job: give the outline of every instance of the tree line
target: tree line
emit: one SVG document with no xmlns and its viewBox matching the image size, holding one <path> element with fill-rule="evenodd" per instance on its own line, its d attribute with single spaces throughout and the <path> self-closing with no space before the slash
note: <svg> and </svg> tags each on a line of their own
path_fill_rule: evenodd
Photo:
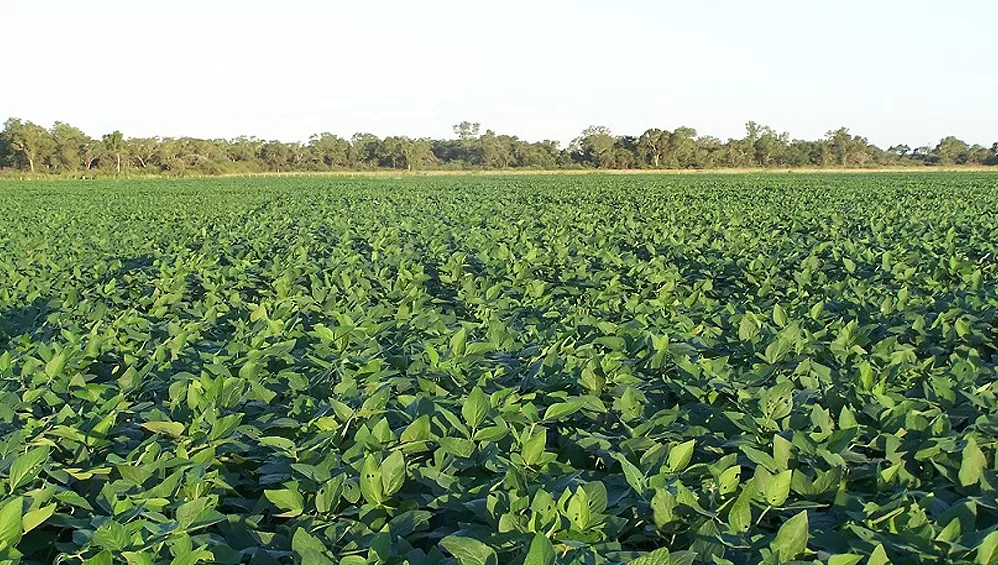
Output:
<svg viewBox="0 0 998 565">
<path fill-rule="evenodd" d="M 827 132 L 824 138 L 811 141 L 794 138 L 754 122 L 747 122 L 744 137 L 724 141 L 683 126 L 672 131 L 652 128 L 639 135 L 614 135 L 607 127 L 589 126 L 564 149 L 557 141 L 530 142 L 489 130 L 482 133 L 479 123 L 463 122 L 453 127 L 454 139 L 438 139 L 392 136 L 383 138 L 367 133 L 357 133 L 348 140 L 330 133 L 315 134 L 305 143 L 239 137 L 232 139 L 126 137 L 118 130 L 96 139 L 74 126 L 59 121 L 49 128 L 24 120 L 11 117 L 0 132 L 0 168 L 40 174 L 98 175 L 103 174 L 215 174 L 269 172 L 309 172 L 380 169 L 567 169 L 578 168 L 623 169 L 806 168 L 815 167 L 867 168 L 932 165 L 998 165 L 998 142 L 988 146 L 967 143 L 950 135 L 934 146 L 911 147 L 899 144 L 883 150 L 845 127 Z"/>
</svg>

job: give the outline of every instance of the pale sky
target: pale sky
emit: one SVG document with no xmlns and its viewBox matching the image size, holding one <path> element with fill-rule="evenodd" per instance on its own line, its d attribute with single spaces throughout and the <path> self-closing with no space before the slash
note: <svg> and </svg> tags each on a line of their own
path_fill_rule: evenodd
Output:
<svg viewBox="0 0 998 565">
<path fill-rule="evenodd" d="M 673 129 L 684 124 L 720 138 L 741 137 L 748 119 L 812 140 L 842 125 L 884 147 L 896 143 L 933 144 L 946 134 L 988 145 L 998 140 L 998 0 L 685 0 L 638 0 L 372 1 L 88 0 L 0 0 L 4 69 L 0 93 L 0 121 L 12 115 L 47 125 L 61 119 L 96 136 L 119 128 L 128 136 L 256 137 L 292 141 L 324 130 L 347 137 L 359 131 L 385 135 L 452 137 L 451 126 L 465 119 L 529 140 L 556 139 L 566 143 L 591 124 L 606 125 L 616 134 L 639 134 L 650 127 Z"/>
</svg>

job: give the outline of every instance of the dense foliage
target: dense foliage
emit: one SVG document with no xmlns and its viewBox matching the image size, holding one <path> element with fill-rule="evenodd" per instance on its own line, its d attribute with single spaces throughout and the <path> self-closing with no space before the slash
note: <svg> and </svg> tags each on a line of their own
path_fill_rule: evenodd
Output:
<svg viewBox="0 0 998 565">
<path fill-rule="evenodd" d="M 126 138 L 118 130 L 95 140 L 78 128 L 58 121 L 50 128 L 11 117 L 0 132 L 0 166 L 22 173 L 74 175 L 87 177 L 125 174 L 202 175 L 262 172 L 316 172 L 341 170 L 400 169 L 558 169 L 565 168 L 644 169 L 786 168 L 815 167 L 864 168 L 930 165 L 998 165 L 998 142 L 988 146 L 967 143 L 950 135 L 934 146 L 911 147 L 897 144 L 884 151 L 845 128 L 829 131 L 824 139 L 812 141 L 796 139 L 753 122 L 747 123 L 745 137 L 724 141 L 683 126 L 672 131 L 652 127 L 639 136 L 612 134 L 608 128 L 595 126 L 586 129 L 565 149 L 556 141 L 529 142 L 488 130 L 481 134 L 479 124 L 466 122 L 454 126 L 455 139 L 435 139 L 392 136 L 382 139 L 370 133 L 356 133 L 349 141 L 329 132 L 313 135 L 307 143 L 271 141 L 250 137 L 231 139 L 160 138 Z"/>
<path fill-rule="evenodd" d="M 372 179 L 248 179 L 0 183 L 0 545 L 0 561 L 28 563 L 251 563 L 471 565 L 762 563 L 998 563 L 996 256 L 998 245 L 998 177 L 972 174 L 811 176 L 583 176 Z"/>
</svg>

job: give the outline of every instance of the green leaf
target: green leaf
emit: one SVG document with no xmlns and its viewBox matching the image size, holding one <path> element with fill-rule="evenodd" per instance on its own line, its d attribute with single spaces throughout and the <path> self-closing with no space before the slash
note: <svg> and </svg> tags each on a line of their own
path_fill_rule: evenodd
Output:
<svg viewBox="0 0 998 565">
<path fill-rule="evenodd" d="M 808 533 L 809 525 L 806 511 L 802 511 L 782 524 L 775 538 L 769 546 L 780 557 L 781 561 L 790 561 L 806 551 L 809 536 Z"/>
<path fill-rule="evenodd" d="M 989 533 L 976 548 L 976 556 L 975 563 L 978 565 L 994 565 L 998 560 L 998 531 Z"/>
<path fill-rule="evenodd" d="M 22 521 L 23 501 L 23 497 L 15 497 L 4 504 L 0 511 L 0 547 L 6 546 L 12 548 L 18 544 L 22 535 Z"/>
<path fill-rule="evenodd" d="M 275 448 L 282 451 L 293 452 L 297 446 L 293 441 L 283 437 L 277 436 L 264 436 L 257 438 L 257 442 L 262 446 Z M 209 441 L 213 438 L 209 437 Z"/>
<path fill-rule="evenodd" d="M 596 395 L 600 394 L 604 389 L 607 379 L 588 364 L 582 371 L 579 382 L 589 393 Z"/>
<path fill-rule="evenodd" d="M 828 565 L 857 565 L 863 558 L 862 556 L 849 554 L 837 554 L 829 557 L 828 561 Z"/>
<path fill-rule="evenodd" d="M 51 504 L 35 510 L 33 510 L 28 512 L 23 515 L 22 522 L 22 527 L 23 533 L 29 532 L 41 525 L 53 515 L 57 506 L 56 504 Z"/>
<path fill-rule="evenodd" d="M 733 504 L 729 511 L 728 520 L 729 526 L 736 532 L 744 533 L 748 531 L 752 524 L 752 520 L 751 501 L 754 497 L 756 488 L 754 483 L 754 479 L 750 479 L 745 483 L 741 492 Z"/>
<path fill-rule="evenodd" d="M 408 425 L 403 431 L 400 436 L 400 442 L 405 443 L 410 443 L 422 441 L 426 441 L 430 439 L 430 418 L 426 414 L 418 418 Z"/>
<path fill-rule="evenodd" d="M 240 424 L 243 418 L 243 414 L 232 414 L 219 419 L 212 425 L 208 438 L 212 442 L 228 437 Z M 292 442 L 292 449 L 294 445 Z"/>
<path fill-rule="evenodd" d="M 331 511 L 336 505 L 340 499 L 343 489 L 343 476 L 339 475 L 329 480 L 320 488 L 316 494 L 315 500 L 316 510 L 320 513 L 326 513 Z"/>
<path fill-rule="evenodd" d="M 10 492 L 14 492 L 18 488 L 33 480 L 39 473 L 41 464 L 49 458 L 49 446 L 42 446 L 30 450 L 26 453 L 17 457 L 11 467 L 9 473 Z"/>
<path fill-rule="evenodd" d="M 698 556 L 695 552 L 687 550 L 685 551 L 671 551 L 669 565 L 693 565 L 695 562 Z M 728 565 L 730 562 L 714 555 L 714 559 L 717 565 Z"/>
<path fill-rule="evenodd" d="M 587 491 L 580 486 L 568 501 L 567 516 L 574 530 L 584 533 L 589 526 L 591 514 Z"/>
<path fill-rule="evenodd" d="M 250 317 L 250 321 L 253 322 L 257 321 L 261 319 L 267 319 L 268 315 L 266 305 L 260 304 L 257 308 L 252 311 Z"/>
<path fill-rule="evenodd" d="M 666 548 L 661 548 L 635 559 L 628 561 L 628 565 L 671 565 L 670 551 Z"/>
<path fill-rule="evenodd" d="M 972 326 L 971 322 L 964 318 L 958 318 L 955 323 L 955 328 L 959 336 L 965 338 L 971 334 L 972 330 Z"/>
<path fill-rule="evenodd" d="M 809 315 L 812 319 L 817 320 L 821 317 L 824 312 L 825 305 L 824 302 L 818 302 L 811 307 L 809 311 Z"/>
<path fill-rule="evenodd" d="M 712 561 L 718 558 L 722 558 L 725 552 L 725 548 L 720 541 L 720 531 L 716 523 L 712 520 L 704 520 L 696 530 L 696 540 L 690 545 L 690 550 L 696 553 L 701 561 Z"/>
<path fill-rule="evenodd" d="M 695 440 L 690 440 L 672 447 L 669 452 L 667 464 L 670 471 L 675 472 L 683 471 L 691 460 L 695 446 Z"/>
<path fill-rule="evenodd" d="M 309 534 L 305 528 L 300 527 L 295 529 L 292 539 L 292 549 L 296 552 L 300 552 L 306 550 L 311 550 L 321 552 L 326 551 L 326 547 L 320 540 Z"/>
<path fill-rule="evenodd" d="M 786 326 L 788 322 L 788 317 L 786 312 L 782 306 L 777 303 L 774 307 L 773 316 L 773 320 L 776 325 L 782 328 Z"/>
<path fill-rule="evenodd" d="M 606 511 L 608 503 L 608 492 L 605 485 L 600 481 L 582 483 L 581 487 L 586 491 L 590 510 L 595 514 L 599 514 Z"/>
<path fill-rule="evenodd" d="M 526 557 L 524 561 L 524 565 L 554 565 L 556 561 L 556 556 L 554 547 L 550 540 L 542 534 L 537 533 L 531 542 Z"/>
<path fill-rule="evenodd" d="M 739 325 L 738 334 L 740 341 L 750 341 L 759 334 L 760 329 L 754 318 L 751 314 L 746 313 L 742 316 Z"/>
<path fill-rule="evenodd" d="M 772 506 L 777 507 L 781 506 L 788 498 L 792 481 L 792 470 L 786 470 L 772 477 L 767 486 L 765 494 L 766 502 Z"/>
<path fill-rule="evenodd" d="M 264 493 L 266 498 L 277 507 L 284 511 L 280 516 L 285 517 L 293 517 L 301 514 L 304 509 L 304 499 L 300 492 L 295 488 L 287 488 L 276 490 L 265 490 Z"/>
<path fill-rule="evenodd" d="M 99 553 L 83 561 L 83 565 L 113 565 L 113 553 L 109 550 L 104 550 Z"/>
<path fill-rule="evenodd" d="M 171 565 L 193 565 L 200 562 L 212 561 L 215 558 L 212 552 L 205 548 L 200 548 L 196 550 L 186 551 L 179 551 L 171 562 Z"/>
<path fill-rule="evenodd" d="M 639 495 L 644 496 L 646 488 L 646 478 L 643 473 L 622 454 L 616 452 L 613 456 L 621 465 L 625 478 L 628 483 Z"/>
<path fill-rule="evenodd" d="M 459 565 L 498 565 L 498 559 L 495 551 L 484 543 L 475 539 L 451 535 L 444 538 L 439 542 L 441 546 L 455 557 Z"/>
<path fill-rule="evenodd" d="M 544 415 L 544 420 L 555 421 L 577 412 L 586 406 L 585 401 L 579 400 L 573 400 L 571 401 L 554 404 L 548 407 Z"/>
<path fill-rule="evenodd" d="M 882 544 L 878 544 L 871 554 L 866 565 L 890 565 L 891 562 L 883 545 Z"/>
<path fill-rule="evenodd" d="M 135 486 L 140 486 L 153 475 L 153 469 L 135 464 L 125 464 L 114 467 L 125 481 Z"/>
<path fill-rule="evenodd" d="M 125 559 L 128 565 L 154 565 L 153 557 L 146 552 L 142 552 L 123 552 L 122 555 Z"/>
<path fill-rule="evenodd" d="M 311 550 L 305 550 L 298 553 L 301 565 L 335 565 L 334 562 L 323 554 L 319 552 Z M 360 556 L 350 556 L 355 557 L 359 560 L 359 563 L 367 563 L 367 560 L 359 557 Z M 339 565 L 345 565 L 348 561 L 341 560 Z"/>
<path fill-rule="evenodd" d="M 142 424 L 142 427 L 154 433 L 167 435 L 176 438 L 182 437 L 185 428 L 183 424 L 170 421 L 154 421 L 152 422 L 146 422 Z"/>
<path fill-rule="evenodd" d="M 308 533 L 304 528 L 297 528 L 292 538 L 292 549 L 299 557 L 302 565 L 333 565 L 333 561 L 328 558 L 324 555 L 326 548 L 322 542 Z"/>
<path fill-rule="evenodd" d="M 621 412 L 621 418 L 628 422 L 641 418 L 644 412 L 645 407 L 640 398 L 636 389 L 632 386 L 627 386 L 621 395 L 614 403 L 614 407 Z"/>
<path fill-rule="evenodd" d="M 663 488 L 656 488 L 651 501 L 651 506 L 653 513 L 653 518 L 656 526 L 661 528 L 674 520 L 675 518 L 674 510 L 678 505 L 676 498 L 671 492 Z"/>
<path fill-rule="evenodd" d="M 406 475 L 406 466 L 403 454 L 399 451 L 395 451 L 382 462 L 381 468 L 383 487 L 383 493 L 386 498 L 390 497 L 399 491 L 404 483 Z"/>
<path fill-rule="evenodd" d="M 473 436 L 474 441 L 481 442 L 491 442 L 498 441 L 506 437 L 510 432 L 510 428 L 503 426 L 491 426 L 480 429 Z"/>
<path fill-rule="evenodd" d="M 53 356 L 45 366 L 45 375 L 51 379 L 62 373 L 67 361 L 67 358 L 65 352 L 61 352 Z"/>
<path fill-rule="evenodd" d="M 985 456 L 978 446 L 973 436 L 968 436 L 966 445 L 962 453 L 962 460 L 958 475 L 961 486 L 970 486 L 979 482 L 983 472 L 987 465 L 987 460 Z"/>
<path fill-rule="evenodd" d="M 360 487 L 362 495 L 367 502 L 378 506 L 382 505 L 386 499 L 384 491 L 384 485 L 381 471 L 377 462 L 373 455 L 369 454 L 366 458 L 362 466 L 360 478 Z"/>
<path fill-rule="evenodd" d="M 841 429 L 850 429 L 858 427 L 858 424 L 852 411 L 846 406 L 844 404 L 841 410 L 838 424 Z"/>
<path fill-rule="evenodd" d="M 773 461 L 778 465 L 780 470 L 788 469 L 792 448 L 792 443 L 779 435 L 775 435 L 773 438 Z"/>
<path fill-rule="evenodd" d="M 207 508 L 210 501 L 207 497 L 202 497 L 186 503 L 177 508 L 176 512 L 176 516 L 180 529 L 186 529 L 193 525 L 196 521 L 198 516 Z M 274 500 L 269 493 L 266 497 L 274 503 Z M 280 491 L 265 491 L 265 495 L 268 492 L 282 492 Z"/>
<path fill-rule="evenodd" d="M 460 356 L 464 354 L 466 350 L 466 345 L 468 336 L 468 332 L 466 328 L 462 327 L 452 337 L 450 341 L 451 351 L 454 356 Z"/>
<path fill-rule="evenodd" d="M 487 415 L 489 408 L 489 403 L 488 398 L 480 387 L 474 387 L 462 404 L 462 415 L 470 428 L 476 429 L 484 420 Z"/>
<path fill-rule="evenodd" d="M 103 524 L 94 532 L 92 540 L 97 545 L 107 550 L 114 552 L 119 552 L 130 545 L 129 537 L 124 525 L 114 521 L 108 521 Z"/>
<path fill-rule="evenodd" d="M 460 458 L 469 458 L 473 455 L 475 448 L 474 442 L 463 438 L 442 437 L 437 440 L 443 450 Z"/>
<path fill-rule="evenodd" d="M 545 429 L 541 429 L 535 433 L 524 441 L 522 446 L 521 455 L 525 463 L 532 466 L 536 465 L 540 462 L 544 452 L 546 444 L 546 439 L 547 433 Z"/>
</svg>

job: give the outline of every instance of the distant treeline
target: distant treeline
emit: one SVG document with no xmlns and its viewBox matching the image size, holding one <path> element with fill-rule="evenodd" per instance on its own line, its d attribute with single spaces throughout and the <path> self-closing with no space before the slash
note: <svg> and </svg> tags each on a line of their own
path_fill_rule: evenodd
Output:
<svg viewBox="0 0 998 565">
<path fill-rule="evenodd" d="M 229 139 L 163 138 L 126 138 L 119 130 L 95 139 L 73 126 L 58 121 L 50 128 L 12 117 L 0 133 L 0 168 L 42 174 L 86 175 L 131 173 L 148 174 L 206 174 L 391 169 L 561 169 L 584 168 L 621 169 L 809 168 L 814 167 L 868 168 L 925 165 L 998 165 L 998 145 L 971 145 L 952 136 L 942 139 L 937 145 L 912 148 L 904 144 L 882 149 L 844 128 L 830 131 L 820 140 L 791 139 L 789 135 L 749 121 L 744 137 L 725 141 L 683 126 L 672 131 L 652 128 L 637 136 L 612 134 L 608 128 L 595 126 L 586 129 L 564 149 L 555 141 L 527 142 L 514 136 L 481 131 L 478 123 L 463 122 L 454 127 L 454 139 L 413 138 L 401 136 L 380 137 L 367 133 L 357 133 L 348 140 L 329 133 L 314 134 L 307 143 L 275 141 L 248 137 Z"/>
</svg>

